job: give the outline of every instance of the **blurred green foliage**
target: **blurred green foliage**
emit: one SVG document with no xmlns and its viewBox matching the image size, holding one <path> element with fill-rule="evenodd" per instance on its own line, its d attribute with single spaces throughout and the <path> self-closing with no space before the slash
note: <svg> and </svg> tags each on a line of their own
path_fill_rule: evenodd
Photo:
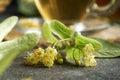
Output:
<svg viewBox="0 0 120 80">
<path fill-rule="evenodd" d="M 36 16 L 40 15 L 34 3 L 34 0 L 17 0 L 18 7 L 18 11 L 23 15 L 28 16 Z"/>
</svg>

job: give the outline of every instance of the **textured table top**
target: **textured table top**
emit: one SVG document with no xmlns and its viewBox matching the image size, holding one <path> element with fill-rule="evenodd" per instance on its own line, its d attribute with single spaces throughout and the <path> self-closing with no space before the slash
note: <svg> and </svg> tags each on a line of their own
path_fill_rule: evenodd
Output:
<svg viewBox="0 0 120 80">
<path fill-rule="evenodd" d="M 120 80 L 120 60 L 119 58 L 107 59 L 97 59 L 97 61 L 98 65 L 95 67 L 87 68 L 80 66 L 79 67 L 71 65 L 71 64 L 55 65 L 51 68 L 45 68 L 41 66 L 37 66 L 33 67 L 29 66 L 26 66 L 22 63 L 24 62 L 23 58 L 25 54 L 23 54 L 19 56 L 14 60 L 13 64 L 7 69 L 7 71 L 3 74 L 4 75 L 0 77 L 0 80 Z"/>
</svg>

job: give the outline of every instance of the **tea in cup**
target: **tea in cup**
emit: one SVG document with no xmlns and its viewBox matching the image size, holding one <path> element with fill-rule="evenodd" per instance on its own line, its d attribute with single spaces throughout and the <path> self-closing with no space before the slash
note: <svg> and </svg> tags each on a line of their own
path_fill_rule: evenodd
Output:
<svg viewBox="0 0 120 80">
<path fill-rule="evenodd" d="M 77 31 L 81 31 L 87 29 L 82 22 L 83 19 L 86 18 L 86 17 L 89 13 L 90 12 L 94 10 L 94 12 L 95 10 L 97 14 L 98 13 L 102 10 L 103 13 L 107 14 L 110 10 L 112 6 L 113 9 L 113 5 L 117 3 L 115 3 L 116 1 L 117 0 L 113 0 L 109 3 L 111 4 L 106 5 L 108 6 L 106 9 L 106 6 L 104 10 L 103 6 L 101 9 L 99 6 L 98 7 L 95 0 L 34 0 L 37 7 L 41 15 L 45 21 L 49 22 L 54 19 L 56 19 L 60 21 L 66 25 L 74 25 L 74 30 Z M 107 11 L 108 9 L 109 11 Z"/>
</svg>

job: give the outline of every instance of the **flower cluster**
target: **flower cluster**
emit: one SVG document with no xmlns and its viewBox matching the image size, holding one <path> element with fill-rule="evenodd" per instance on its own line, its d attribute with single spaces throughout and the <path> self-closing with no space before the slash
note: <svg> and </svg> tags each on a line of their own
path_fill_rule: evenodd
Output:
<svg viewBox="0 0 120 80">
<path fill-rule="evenodd" d="M 95 50 L 94 49 L 92 44 L 85 44 L 87 45 L 83 48 L 84 62 L 86 67 L 92 67 L 97 65 L 97 63 L 94 57 L 94 54 L 93 54 Z"/>
<path fill-rule="evenodd" d="M 43 58 L 42 56 L 41 61 L 44 65 L 45 66 L 49 67 L 53 66 L 54 62 L 56 58 L 57 53 L 56 49 L 49 47 L 48 47 L 45 52 Z"/>
<path fill-rule="evenodd" d="M 36 65 L 40 62 L 42 57 L 43 57 L 44 51 L 44 49 L 40 48 L 36 49 L 31 53 L 28 53 L 26 57 L 25 58 L 25 64 L 30 65 Z"/>
<path fill-rule="evenodd" d="M 25 57 L 25 63 L 28 65 L 36 65 L 41 62 L 44 66 L 49 67 L 53 66 L 54 62 L 56 58 L 57 53 L 56 49 L 49 47 L 48 48 L 44 50 L 45 49 L 40 48 L 36 49 L 31 53 L 27 53 L 29 54 Z"/>
<path fill-rule="evenodd" d="M 36 49 L 31 53 L 28 53 L 26 57 L 25 58 L 25 63 L 28 65 L 36 65 L 40 63 L 41 63 L 45 66 L 48 67 L 52 67 L 54 65 L 55 61 L 60 64 L 63 64 L 64 60 L 65 56 L 64 58 L 60 53 L 58 53 L 56 49 L 51 47 L 49 47 L 45 49 L 40 48 Z M 75 64 L 78 65 L 84 64 L 86 67 L 93 67 L 97 65 L 97 63 L 94 56 L 94 52 L 95 52 L 94 48 L 92 44 L 86 44 L 84 48 L 83 48 L 79 54 L 80 54 L 82 55 L 78 55 L 77 54 L 77 58 L 76 58 L 73 54 L 74 61 L 75 59 Z M 81 58 L 79 59 L 77 59 L 79 57 Z"/>
</svg>

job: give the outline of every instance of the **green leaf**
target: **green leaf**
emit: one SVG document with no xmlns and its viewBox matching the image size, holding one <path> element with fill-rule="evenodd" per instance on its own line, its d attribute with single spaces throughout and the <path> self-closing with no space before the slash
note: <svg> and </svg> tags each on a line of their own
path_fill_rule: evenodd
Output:
<svg viewBox="0 0 120 80">
<path fill-rule="evenodd" d="M 14 59 L 15 57 L 16 59 L 16 56 L 26 51 L 31 49 L 36 46 L 39 41 L 40 37 L 39 34 L 35 33 L 30 33 L 28 34 L 27 34 L 19 38 L 13 40 L 2 42 L 0 44 L 0 75 L 4 72 L 6 68 L 8 68 L 10 64 L 11 64 Z"/>
<path fill-rule="evenodd" d="M 18 20 L 18 17 L 14 16 L 13 16 L 11 17 L 10 17 L 6 19 L 1 23 L 0 24 L 0 43 L 6 35 L 13 29 L 13 26 L 14 28 Z"/>
<path fill-rule="evenodd" d="M 55 43 L 59 41 L 54 37 L 54 36 L 51 31 L 50 25 L 46 22 L 44 22 L 43 26 L 41 32 L 42 30 L 42 35 L 48 42 Z"/>
<path fill-rule="evenodd" d="M 53 33 L 57 35 L 60 39 L 72 38 L 74 34 L 74 31 L 71 30 L 66 26 L 62 23 L 56 20 L 52 20 L 54 21 L 51 21 L 50 26 Z"/>
<path fill-rule="evenodd" d="M 78 48 L 73 47 L 69 46 L 66 48 L 66 58 L 68 62 L 73 63 L 74 63 L 78 60 L 82 61 L 83 54 L 81 50 Z"/>
<path fill-rule="evenodd" d="M 99 39 L 95 39 L 98 40 L 103 46 L 103 48 L 98 51 L 95 55 L 96 57 L 101 58 L 110 58 L 119 57 L 120 55 L 120 45 L 114 43 L 108 42 L 110 41 Z"/>
</svg>

